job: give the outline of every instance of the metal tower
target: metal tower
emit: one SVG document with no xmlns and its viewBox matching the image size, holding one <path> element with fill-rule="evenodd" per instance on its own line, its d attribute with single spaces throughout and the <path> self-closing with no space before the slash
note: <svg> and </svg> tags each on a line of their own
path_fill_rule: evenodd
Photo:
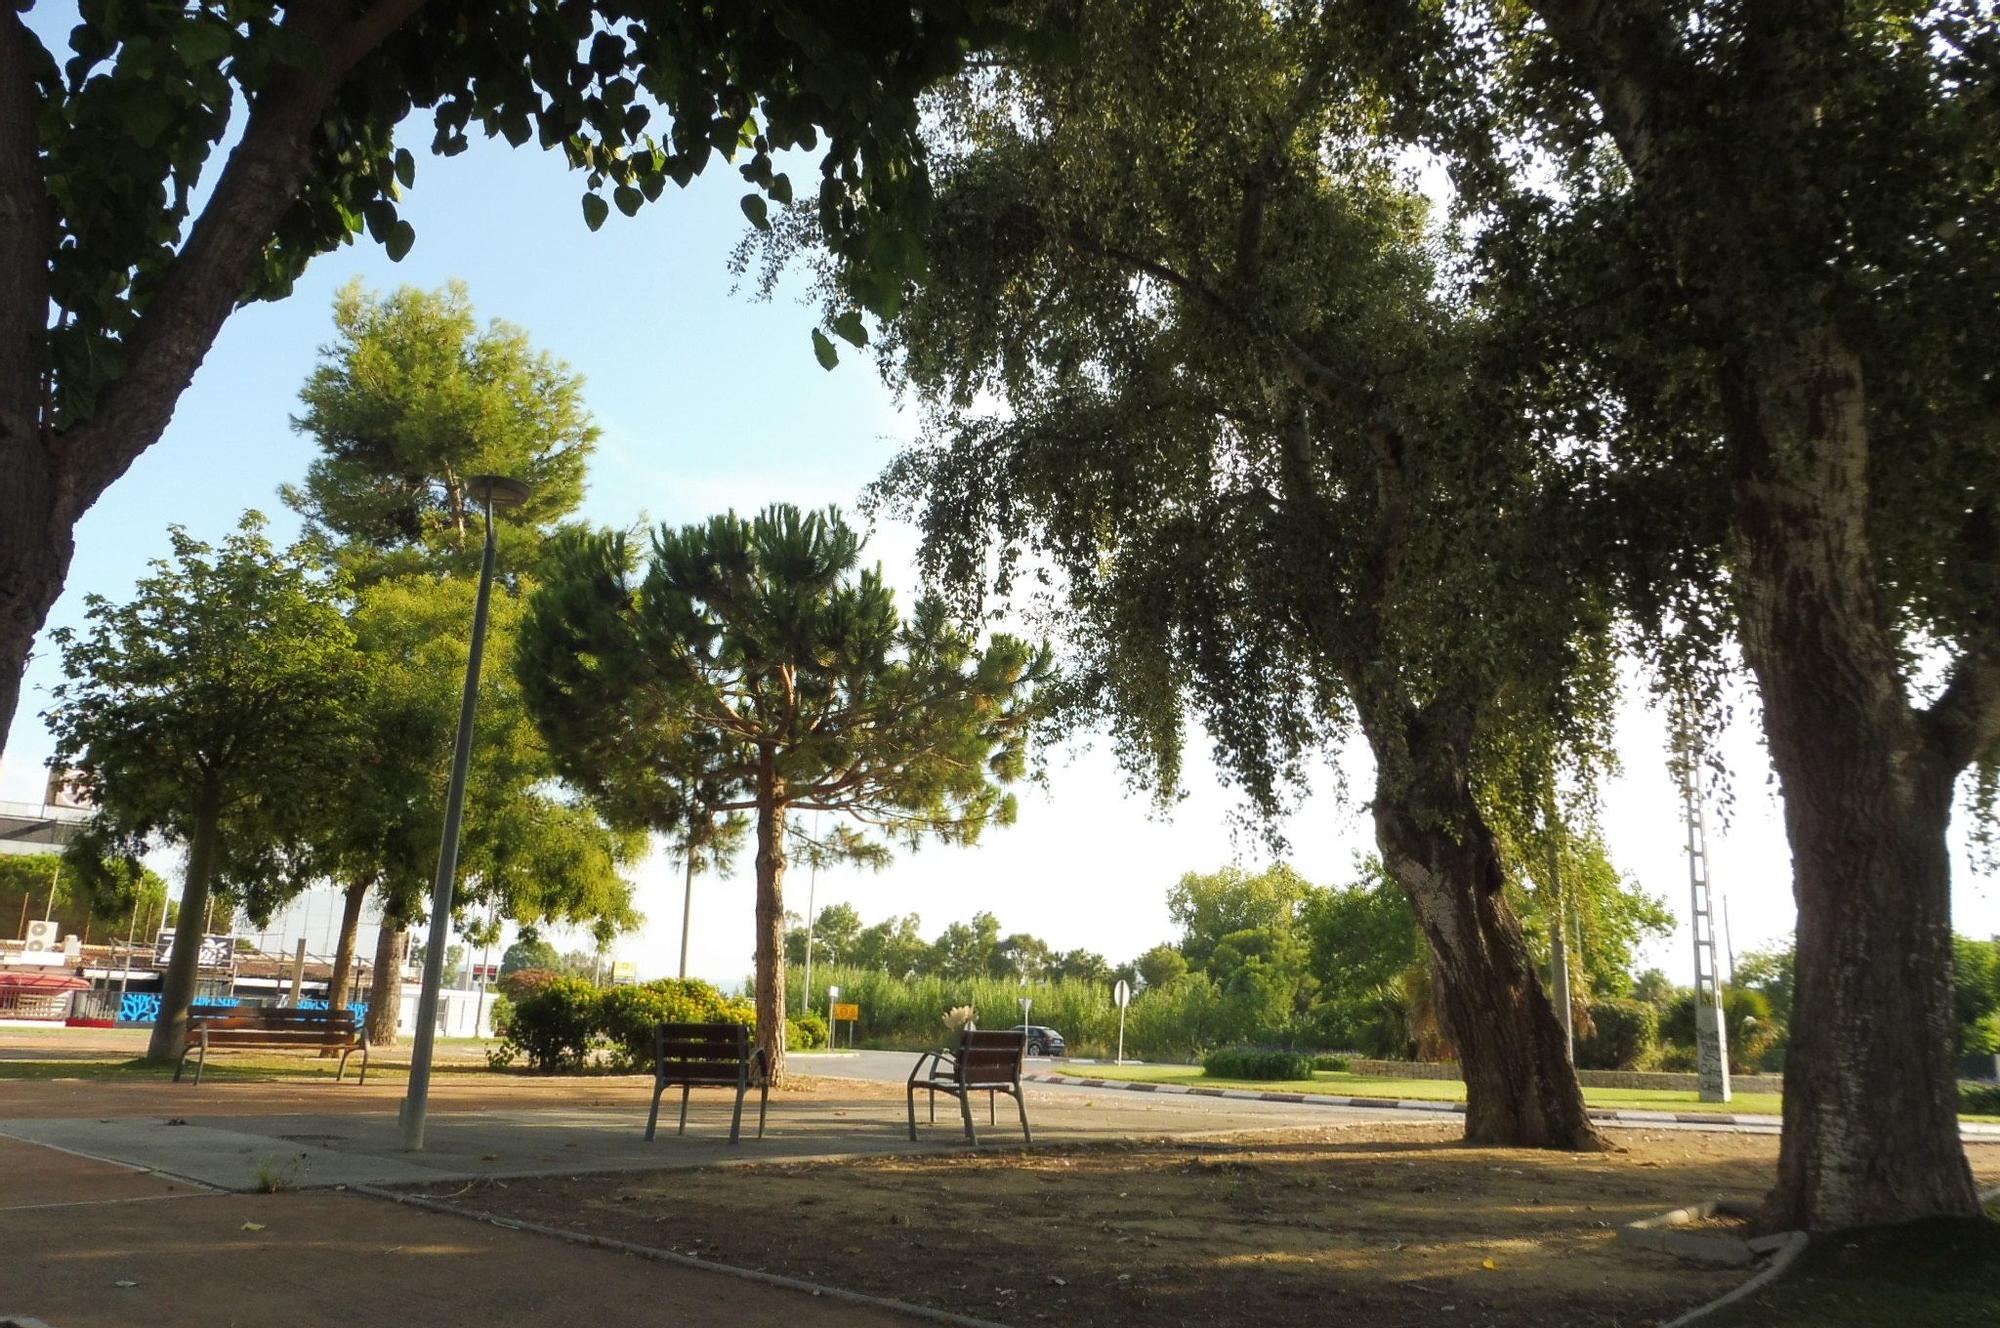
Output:
<svg viewBox="0 0 2000 1328">
<path fill-rule="evenodd" d="M 1682 764 L 1682 787 L 1689 859 L 1695 968 L 1695 1015 L 1700 1099 L 1704 1102 L 1729 1102 L 1731 1091 L 1716 944 L 1714 910 L 1701 800 L 1697 786 L 1699 746 L 1689 743 Z"/>
</svg>

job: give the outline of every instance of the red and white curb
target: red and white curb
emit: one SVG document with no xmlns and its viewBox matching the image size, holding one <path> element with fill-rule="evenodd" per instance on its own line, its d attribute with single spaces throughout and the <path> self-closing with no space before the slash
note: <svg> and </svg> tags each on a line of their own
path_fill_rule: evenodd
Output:
<svg viewBox="0 0 2000 1328">
<path fill-rule="evenodd" d="M 1442 1114 L 1464 1114 L 1465 1104 L 1457 1102 L 1340 1096 L 1329 1094 L 1246 1090 L 1139 1081 L 1086 1078 L 1068 1074 L 1036 1072 L 1022 1075 L 1026 1081 L 1099 1089 L 1331 1107 L 1435 1112 Z M 1627 1125 L 1699 1125 L 1775 1131 L 1783 1124 L 1780 1117 L 1765 1115 L 1655 1111 L 1589 1108 L 1592 1119 Z M 2000 1141 L 2000 1125 L 1965 1121 L 1960 1127 L 1963 1139 Z"/>
</svg>

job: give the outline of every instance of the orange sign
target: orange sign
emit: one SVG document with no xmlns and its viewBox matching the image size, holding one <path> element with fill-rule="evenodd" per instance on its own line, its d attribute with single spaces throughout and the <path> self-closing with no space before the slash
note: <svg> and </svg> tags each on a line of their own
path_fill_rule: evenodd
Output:
<svg viewBox="0 0 2000 1328">
<path fill-rule="evenodd" d="M 832 1006 L 832 1016 L 835 1021 L 858 1021 L 859 1015 L 859 1003 L 837 1003 Z"/>
</svg>

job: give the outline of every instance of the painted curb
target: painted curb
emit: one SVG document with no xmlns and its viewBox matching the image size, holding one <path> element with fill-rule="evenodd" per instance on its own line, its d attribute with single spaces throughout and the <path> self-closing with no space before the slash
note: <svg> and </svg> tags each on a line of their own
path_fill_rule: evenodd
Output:
<svg viewBox="0 0 2000 1328">
<path fill-rule="evenodd" d="M 478 1210 L 460 1207 L 371 1185 L 351 1185 L 348 1191 L 432 1212 L 647 1259 L 893 1313 L 955 1328 L 1011 1328 L 1004 1324 L 786 1276 L 703 1259 L 636 1243 L 509 1218 Z"/>
<path fill-rule="evenodd" d="M 1100 1089 L 1370 1109 L 1427 1111 L 1449 1114 L 1464 1114 L 1464 1103 L 1432 1100 L 1403 1100 L 1380 1097 L 1344 1097 L 1331 1094 L 1268 1092 L 1142 1081 L 1097 1079 L 1059 1073 L 1036 1072 L 1022 1075 L 1024 1081 Z M 1592 1120 L 1632 1126 L 1671 1124 L 1759 1129 L 1776 1132 L 1782 1124 L 1781 1117 L 1764 1115 L 1738 1115 L 1700 1112 L 1671 1112 L 1636 1109 L 1586 1108 Z M 1961 1123 L 1961 1138 L 1969 1141 L 2000 1141 L 2000 1124 Z"/>
</svg>

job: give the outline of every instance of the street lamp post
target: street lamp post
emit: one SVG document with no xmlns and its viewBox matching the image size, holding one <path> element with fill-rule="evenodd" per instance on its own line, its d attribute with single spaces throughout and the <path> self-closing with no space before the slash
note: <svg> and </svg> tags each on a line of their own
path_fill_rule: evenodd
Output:
<svg viewBox="0 0 2000 1328">
<path fill-rule="evenodd" d="M 529 487 L 511 478 L 481 475 L 468 480 L 468 492 L 482 502 L 484 514 L 484 551 L 438 866 L 433 890 L 431 916 L 407 1094 L 400 1114 L 406 1150 L 421 1151 L 424 1147 L 428 1091 L 446 943 L 448 933 L 481 664 L 495 559 L 494 508 L 518 506 L 529 496 Z"/>
</svg>

